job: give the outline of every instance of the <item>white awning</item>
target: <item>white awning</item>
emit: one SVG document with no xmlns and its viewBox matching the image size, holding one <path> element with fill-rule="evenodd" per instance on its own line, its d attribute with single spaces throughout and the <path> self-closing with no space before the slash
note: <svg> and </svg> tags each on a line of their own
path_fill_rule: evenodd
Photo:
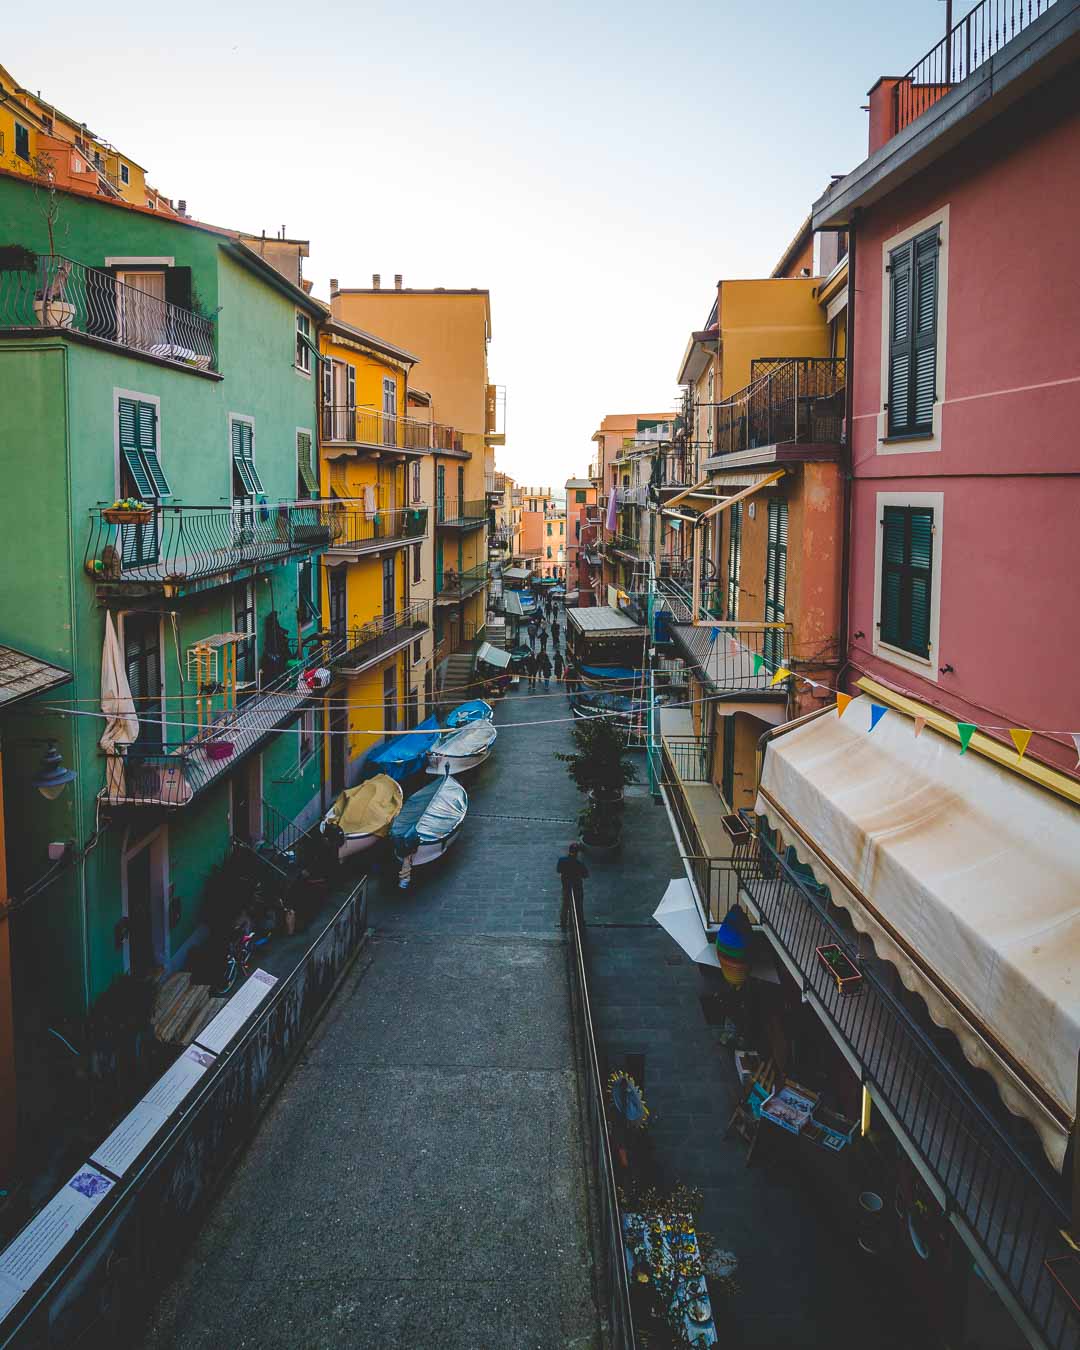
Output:
<svg viewBox="0 0 1080 1350">
<path fill-rule="evenodd" d="M 485 642 L 481 644 L 476 655 L 477 663 L 483 663 L 500 668 L 509 666 L 511 659 L 509 654 L 504 650 L 493 646 Z"/>
<path fill-rule="evenodd" d="M 1069 1125 L 1075 1113 L 1080 1025 L 1080 814 L 1073 805 L 973 751 L 961 756 L 956 742 L 927 728 L 916 738 L 913 719 L 891 708 L 870 733 L 871 700 L 865 696 L 854 699 L 842 718 L 830 712 L 773 739 L 766 750 L 757 808 L 849 913 L 856 929 L 869 935 L 879 956 L 895 965 L 906 987 L 922 995 L 933 1021 L 955 1033 L 970 1063 L 991 1073 L 1008 1108 L 1030 1120 L 1057 1168 L 1063 1165 Z"/>
</svg>

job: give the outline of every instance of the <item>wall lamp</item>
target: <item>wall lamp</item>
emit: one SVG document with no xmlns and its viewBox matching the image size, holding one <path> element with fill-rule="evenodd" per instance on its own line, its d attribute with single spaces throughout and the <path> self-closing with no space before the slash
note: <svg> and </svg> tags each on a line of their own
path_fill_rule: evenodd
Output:
<svg viewBox="0 0 1080 1350">
<path fill-rule="evenodd" d="M 33 785 L 46 800 L 56 799 L 70 783 L 74 782 L 77 776 L 74 771 L 65 767 L 55 740 L 50 740 L 41 760 L 38 770 L 31 781 Z"/>
</svg>

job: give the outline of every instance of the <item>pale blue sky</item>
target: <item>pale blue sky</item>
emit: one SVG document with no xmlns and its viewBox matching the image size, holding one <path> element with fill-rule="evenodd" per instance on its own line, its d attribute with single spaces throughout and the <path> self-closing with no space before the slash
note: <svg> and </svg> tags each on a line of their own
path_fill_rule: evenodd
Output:
<svg viewBox="0 0 1080 1350">
<path fill-rule="evenodd" d="M 499 462 L 521 481 L 556 485 L 588 466 L 591 433 L 605 412 L 673 407 L 677 367 L 689 332 L 704 321 L 717 277 L 767 275 L 832 173 L 845 172 L 865 155 L 865 93 L 880 73 L 902 73 L 938 40 L 945 26 L 942 0 L 851 0 L 643 4 L 541 5 L 387 3 L 287 5 L 196 1 L 152 9 L 129 0 L 51 0 L 47 19 L 24 5 L 7 17 L 0 60 L 19 79 L 148 166 L 152 182 L 205 221 L 311 238 L 307 275 L 324 298 L 330 275 L 355 286 L 402 271 L 406 285 L 491 288 L 493 313 L 492 379 L 507 386 L 508 442 Z"/>
</svg>

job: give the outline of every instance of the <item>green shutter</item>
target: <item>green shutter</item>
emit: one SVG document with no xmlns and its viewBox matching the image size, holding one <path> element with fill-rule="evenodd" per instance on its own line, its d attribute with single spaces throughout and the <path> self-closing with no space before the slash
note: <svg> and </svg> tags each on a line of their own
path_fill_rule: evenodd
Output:
<svg viewBox="0 0 1080 1350">
<path fill-rule="evenodd" d="M 882 583 L 879 634 L 881 641 L 923 657 L 928 657 L 930 652 L 931 598 L 933 543 L 933 509 L 918 507 L 884 507 L 882 522 Z"/>
<path fill-rule="evenodd" d="M 903 573 L 906 551 L 906 508 L 884 507 L 882 526 L 882 586 L 879 631 L 881 640 L 896 646 L 902 646 L 901 609 L 902 605 Z"/>
<path fill-rule="evenodd" d="M 909 548 L 910 592 L 909 609 L 910 615 L 909 650 L 923 656 L 929 656 L 930 645 L 931 589 L 933 542 L 933 511 L 929 508 L 912 508 L 910 515 L 910 539 Z"/>
<path fill-rule="evenodd" d="M 783 622 L 786 600 L 787 521 L 788 515 L 787 502 L 769 501 L 768 514 L 768 538 L 764 617 L 767 623 Z M 781 630 L 767 630 L 764 636 L 763 653 L 770 667 L 780 665 L 785 657 L 783 634 Z"/>
<path fill-rule="evenodd" d="M 235 420 L 231 424 L 231 440 L 234 466 L 247 496 L 265 495 L 265 491 L 253 459 L 253 429 L 249 423 Z"/>
<path fill-rule="evenodd" d="M 319 493 L 318 481 L 312 467 L 311 456 L 312 439 L 309 433 L 303 432 L 297 432 L 297 462 L 299 481 L 311 496 L 317 497 Z"/>
<path fill-rule="evenodd" d="M 729 510 L 729 538 L 727 588 L 727 618 L 732 621 L 737 621 L 741 566 L 741 548 L 742 502 L 737 502 Z"/>
<path fill-rule="evenodd" d="M 122 456 L 140 497 L 147 501 L 171 495 L 171 487 L 158 459 L 157 450 L 157 411 L 155 405 L 121 397 L 118 401 L 119 438 Z"/>
<path fill-rule="evenodd" d="M 888 408 L 888 429 L 890 434 L 901 434 L 909 430 L 912 340 L 911 303 L 912 279 L 912 246 L 908 244 L 890 253 L 890 330 Z"/>
<path fill-rule="evenodd" d="M 917 238 L 914 248 L 913 380 L 911 426 L 915 429 L 931 430 L 936 392 L 936 356 L 939 244 L 937 228 Z"/>
<path fill-rule="evenodd" d="M 118 401 L 118 412 L 120 445 L 123 450 L 139 448 L 138 419 L 138 405 L 136 401 L 121 397 Z"/>
</svg>

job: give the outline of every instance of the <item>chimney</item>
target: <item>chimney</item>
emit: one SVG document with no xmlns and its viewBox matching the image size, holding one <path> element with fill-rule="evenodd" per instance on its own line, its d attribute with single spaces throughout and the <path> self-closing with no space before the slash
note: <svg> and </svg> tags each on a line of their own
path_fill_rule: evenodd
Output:
<svg viewBox="0 0 1080 1350">
<path fill-rule="evenodd" d="M 179 215 L 184 216 L 187 214 L 187 204 L 186 199 L 180 199 L 177 204 L 177 210 Z"/>
<path fill-rule="evenodd" d="M 381 287 L 381 278 L 380 274 L 373 274 L 372 279 L 372 288 L 378 291 Z"/>
<path fill-rule="evenodd" d="M 339 289 L 339 279 L 331 277 L 329 283 L 331 295 L 336 294 Z"/>
<path fill-rule="evenodd" d="M 402 274 L 394 274 L 394 284 L 395 290 L 401 291 L 402 287 L 403 278 Z"/>
</svg>

